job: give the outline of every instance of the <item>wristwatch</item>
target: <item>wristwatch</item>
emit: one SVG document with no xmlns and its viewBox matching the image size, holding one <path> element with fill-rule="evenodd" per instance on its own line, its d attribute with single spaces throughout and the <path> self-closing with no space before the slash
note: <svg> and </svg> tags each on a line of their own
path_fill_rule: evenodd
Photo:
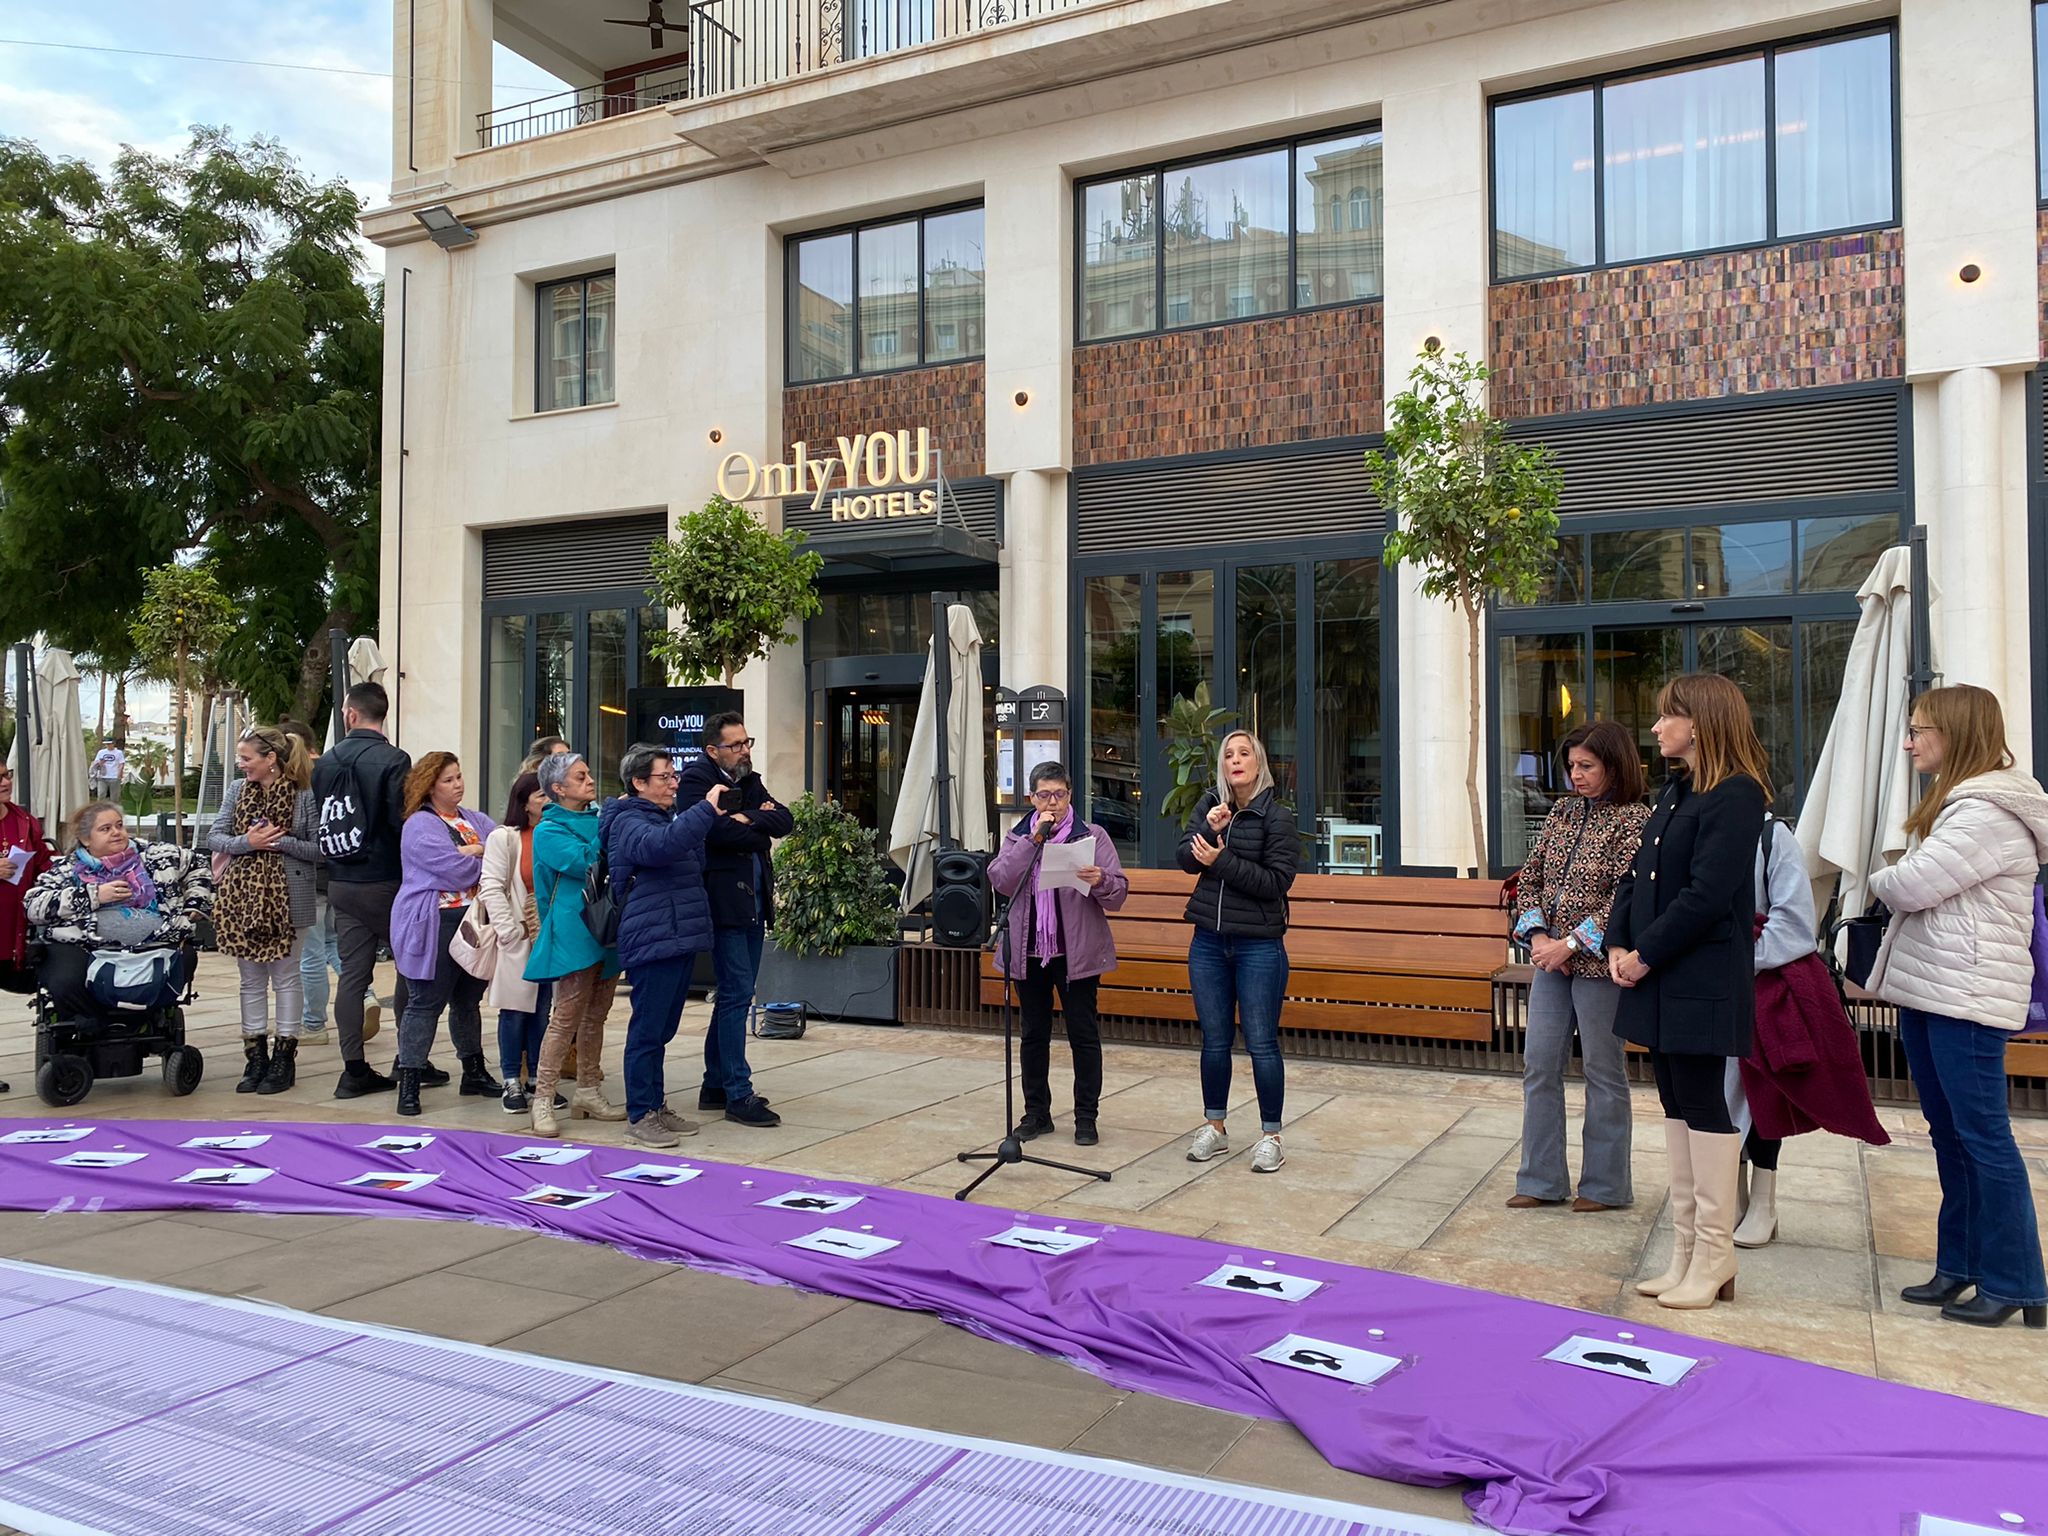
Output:
<svg viewBox="0 0 2048 1536">
<path fill-rule="evenodd" d="M 1576 932 L 1568 934 L 1563 942 L 1566 948 L 1575 954 L 1580 953 L 1583 947 Z"/>
</svg>

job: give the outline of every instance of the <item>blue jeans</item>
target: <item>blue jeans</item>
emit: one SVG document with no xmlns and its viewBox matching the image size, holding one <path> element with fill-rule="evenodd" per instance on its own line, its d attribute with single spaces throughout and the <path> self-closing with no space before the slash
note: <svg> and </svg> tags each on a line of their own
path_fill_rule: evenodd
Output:
<svg viewBox="0 0 2048 1536">
<path fill-rule="evenodd" d="M 665 1103 L 663 1059 L 678 1027 L 695 961 L 694 954 L 674 959 L 642 962 L 632 967 L 631 1007 L 624 1051 L 626 1104 L 629 1120 L 636 1121 L 660 1109 Z"/>
<path fill-rule="evenodd" d="M 1197 926 L 1189 948 L 1189 976 L 1202 1036 L 1200 1071 L 1206 1118 L 1222 1122 L 1229 1105 L 1233 1041 L 1240 1029 L 1252 1064 L 1263 1134 L 1277 1133 L 1281 1128 L 1284 1093 L 1284 1067 L 1279 1047 L 1278 1027 L 1289 967 L 1283 939 L 1222 936 Z"/>
<path fill-rule="evenodd" d="M 2026 1165 L 2013 1138 L 2008 1111 L 2005 1063 L 2007 1032 L 1967 1021 L 1901 1008 L 1899 1034 L 1934 1146 L 1942 1195 L 1938 1222 L 1937 1269 L 1945 1277 L 1976 1282 L 1980 1296 L 2002 1306 L 2048 1305 L 2048 1287 Z"/>
<path fill-rule="evenodd" d="M 502 1076 L 509 1082 L 520 1081 L 523 1075 L 528 1081 L 538 1070 L 541 1044 L 544 1037 L 552 1002 L 553 986 L 552 982 L 541 982 L 538 988 L 535 1010 L 529 1012 L 501 1008 L 498 1018 L 498 1039 Z M 521 1064 L 522 1055 L 527 1065 L 523 1073 Z"/>
<path fill-rule="evenodd" d="M 755 992 L 764 944 L 764 926 L 758 923 L 745 927 L 717 927 L 713 953 L 717 992 L 705 1041 L 705 1073 L 702 1087 L 707 1094 L 723 1093 L 728 1105 L 740 1105 L 754 1095 L 746 1052 L 746 1023 Z"/>
<path fill-rule="evenodd" d="M 299 970 L 303 994 L 302 1027 L 312 1029 L 325 1028 L 330 996 L 329 970 L 339 976 L 340 962 L 332 906 L 322 901 L 319 917 L 312 926 L 304 930 Z"/>
</svg>

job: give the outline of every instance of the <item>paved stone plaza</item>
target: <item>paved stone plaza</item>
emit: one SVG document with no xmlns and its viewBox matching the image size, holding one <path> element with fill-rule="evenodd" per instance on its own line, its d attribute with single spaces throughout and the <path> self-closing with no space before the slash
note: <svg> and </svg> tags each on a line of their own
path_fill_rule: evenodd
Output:
<svg viewBox="0 0 2048 1536">
<path fill-rule="evenodd" d="M 2048 1378 L 2037 1335 L 1968 1330 L 1896 1301 L 1896 1288 L 1930 1273 L 1937 1192 L 1932 1155 L 1915 1111 L 1881 1110 L 1895 1145 L 1877 1150 L 1817 1135 L 1786 1144 L 1779 1243 L 1743 1256 L 1738 1301 L 1701 1314 L 1664 1311 L 1628 1288 L 1666 1252 L 1663 1155 L 1653 1096 L 1637 1092 L 1636 1207 L 1602 1215 L 1506 1211 L 1517 1154 L 1519 1083 L 1507 1078 L 1368 1066 L 1292 1064 L 1286 1169 L 1270 1178 L 1250 1174 L 1248 1134 L 1230 1159 L 1187 1163 L 1182 1145 L 1199 1118 L 1192 1053 L 1111 1046 L 1098 1148 L 1074 1148 L 1068 1119 L 1034 1151 L 1117 1174 L 1109 1185 L 1034 1169 L 1003 1170 L 976 1196 L 991 1203 L 1151 1227 L 1271 1253 L 1306 1253 L 1605 1313 L 2048 1415 Z M 1335 1471 L 1290 1427 L 1116 1390 L 1066 1365 L 977 1338 L 927 1316 L 705 1275 L 568 1241 L 455 1222 L 189 1213 L 48 1216 L 0 1213 L 0 1255 L 207 1291 L 808 1403 L 872 1418 L 1085 1452 L 1239 1481 L 1463 1520 L 1457 1491 L 1407 1488 Z M 712 1121 L 680 1154 L 948 1194 L 966 1181 L 955 1152 L 992 1144 L 1003 1115 L 1001 1040 L 984 1034 L 818 1025 L 800 1042 L 754 1042 L 757 1082 L 785 1119 L 767 1132 Z M 97 1086 L 78 1117 L 394 1122 L 389 1098 L 345 1104 L 330 1098 L 338 1058 L 331 1042 L 306 1048 L 297 1089 L 272 1098 L 232 1093 L 239 1068 L 229 963 L 208 956 L 190 1034 L 207 1054 L 208 1079 L 190 1099 L 168 1097 L 155 1074 Z M 460 1099 L 452 1087 L 428 1092 L 423 1123 L 506 1133 L 520 1126 L 492 1100 Z M 8 1033 L 6 1117 L 41 1117 L 25 1021 Z M 704 1005 L 692 1003 L 669 1061 L 674 1104 L 692 1117 Z M 2019 1121 L 2038 1200 L 2048 1193 L 2048 1120 Z M 616 1093 L 625 1000 L 609 1033 L 608 1076 Z M 624 1125 L 575 1122 L 573 1136 L 622 1142 Z M 1251 1081 L 1241 1062 L 1237 1088 L 1249 1132 Z M 381 1064 L 393 1045 L 389 1024 L 369 1052 Z"/>
</svg>

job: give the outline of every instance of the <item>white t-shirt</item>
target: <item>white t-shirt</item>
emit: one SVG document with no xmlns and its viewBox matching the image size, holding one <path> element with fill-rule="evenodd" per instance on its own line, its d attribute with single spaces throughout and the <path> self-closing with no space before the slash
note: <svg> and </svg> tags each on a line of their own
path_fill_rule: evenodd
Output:
<svg viewBox="0 0 2048 1536">
<path fill-rule="evenodd" d="M 125 766 L 125 754 L 116 748 L 102 748 L 93 761 L 91 772 L 92 778 L 118 780 L 122 777 Z"/>
</svg>

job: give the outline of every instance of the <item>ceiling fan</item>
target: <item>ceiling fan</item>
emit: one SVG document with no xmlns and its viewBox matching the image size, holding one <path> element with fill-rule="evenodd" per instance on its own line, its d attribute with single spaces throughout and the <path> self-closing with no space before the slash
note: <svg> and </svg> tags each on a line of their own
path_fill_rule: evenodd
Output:
<svg viewBox="0 0 2048 1536">
<path fill-rule="evenodd" d="M 665 23 L 663 15 L 663 0 L 649 0 L 647 16 L 644 21 L 615 18 L 603 18 L 609 24 L 637 27 L 645 27 L 649 34 L 651 46 L 658 48 L 662 47 Z"/>
</svg>

